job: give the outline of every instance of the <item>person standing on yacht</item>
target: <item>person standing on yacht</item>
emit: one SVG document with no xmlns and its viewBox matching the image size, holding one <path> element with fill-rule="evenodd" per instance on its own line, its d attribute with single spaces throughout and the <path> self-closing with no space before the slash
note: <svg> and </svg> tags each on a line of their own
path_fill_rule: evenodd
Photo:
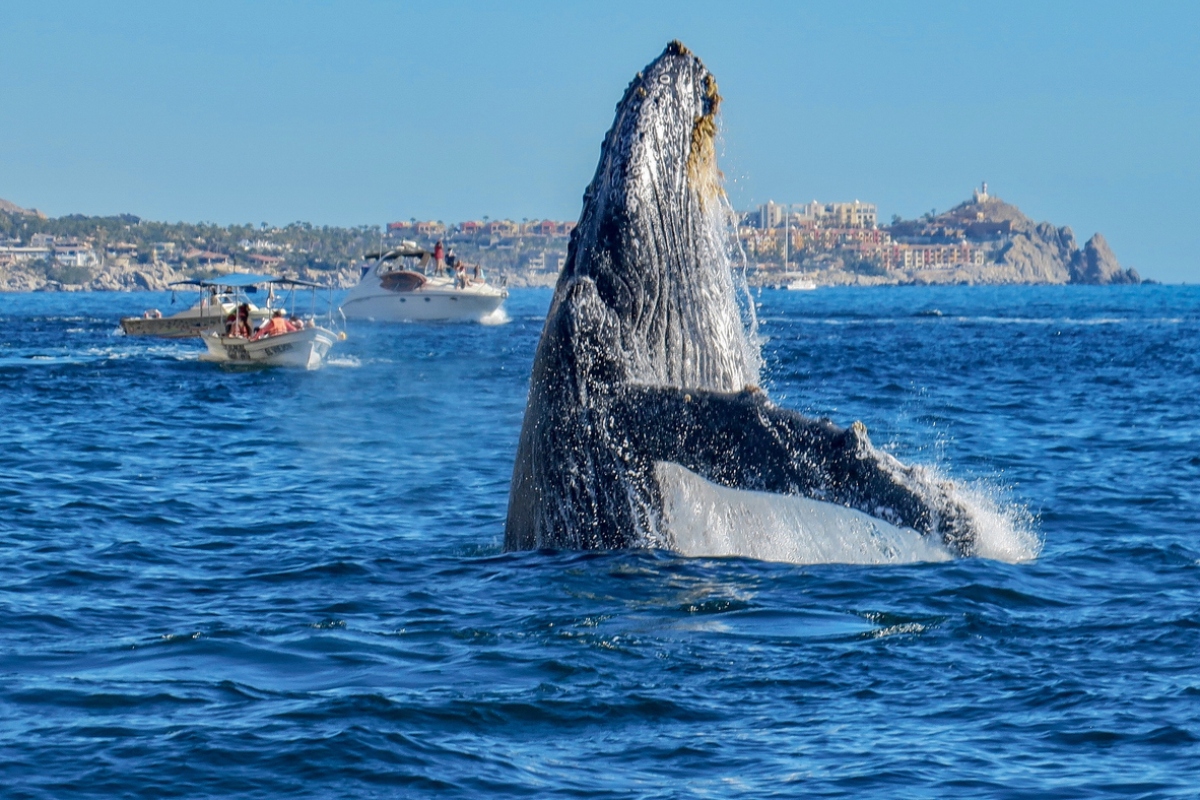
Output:
<svg viewBox="0 0 1200 800">
<path fill-rule="evenodd" d="M 435 274 L 441 274 L 443 266 L 444 247 L 442 241 L 439 239 L 436 243 L 434 248 L 433 255 L 435 262 Z"/>
</svg>

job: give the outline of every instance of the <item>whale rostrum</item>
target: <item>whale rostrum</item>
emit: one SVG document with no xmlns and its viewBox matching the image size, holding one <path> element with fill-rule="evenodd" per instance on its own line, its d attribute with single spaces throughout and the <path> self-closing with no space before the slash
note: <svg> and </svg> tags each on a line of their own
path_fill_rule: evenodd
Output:
<svg viewBox="0 0 1200 800">
<path fill-rule="evenodd" d="M 958 554 L 970 554 L 975 531 L 970 511 L 954 495 L 953 486 L 872 447 L 862 422 L 844 428 L 776 406 L 759 388 L 759 347 L 747 327 L 748 304 L 739 295 L 730 260 L 730 207 L 724 195 L 715 157 L 716 117 L 720 103 L 716 81 L 699 59 L 674 41 L 627 88 L 603 143 L 596 173 L 588 187 L 536 353 L 511 486 L 505 534 L 505 549 L 600 549 L 673 546 L 672 532 L 665 522 L 661 464 L 675 464 L 719 486 L 822 500 L 933 537 Z"/>
</svg>

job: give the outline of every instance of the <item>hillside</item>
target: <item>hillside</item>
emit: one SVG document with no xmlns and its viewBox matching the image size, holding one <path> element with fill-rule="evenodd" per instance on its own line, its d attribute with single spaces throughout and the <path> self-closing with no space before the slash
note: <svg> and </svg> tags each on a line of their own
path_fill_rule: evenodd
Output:
<svg viewBox="0 0 1200 800">
<path fill-rule="evenodd" d="M 1035 223 L 1016 206 L 997 198 L 984 195 L 965 202 L 933 219 L 936 224 L 965 230 L 969 239 L 973 227 L 1009 225 L 1007 239 L 997 249 L 994 263 L 983 266 L 981 273 L 993 279 L 986 282 L 1105 284 L 1136 284 L 1142 281 L 1135 270 L 1122 268 L 1103 235 L 1096 233 L 1080 249 L 1070 226 L 1056 227 L 1048 222 Z"/>
<path fill-rule="evenodd" d="M 1095 234 L 1081 248 L 1070 227 L 1059 227 L 1049 222 L 1035 222 L 1016 206 L 998 198 L 976 191 L 976 196 L 940 214 L 910 221 L 896 221 L 886 229 L 896 242 L 927 242 L 933 245 L 957 243 L 979 250 L 983 263 L 955 265 L 953 269 L 911 270 L 907 277 L 918 283 L 1082 283 L 1086 284 L 1141 283 L 1137 270 L 1123 269 L 1103 235 Z"/>
<path fill-rule="evenodd" d="M 1097 232 L 1081 248 L 1071 228 L 1032 220 L 1015 205 L 987 194 L 985 185 L 972 198 L 940 214 L 929 213 L 918 219 L 906 220 L 895 217 L 889 226 L 830 229 L 819 224 L 793 231 L 793 238 L 805 242 L 793 255 L 793 269 L 820 283 L 838 285 L 938 284 L 1136 284 L 1142 281 L 1136 270 L 1123 268 L 1103 236 Z M 777 280 L 769 267 L 758 279 L 766 284 Z"/>
</svg>

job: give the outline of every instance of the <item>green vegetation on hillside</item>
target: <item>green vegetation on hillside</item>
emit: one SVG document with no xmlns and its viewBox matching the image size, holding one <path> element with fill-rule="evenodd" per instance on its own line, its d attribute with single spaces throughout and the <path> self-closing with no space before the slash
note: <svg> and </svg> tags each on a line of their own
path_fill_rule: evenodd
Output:
<svg viewBox="0 0 1200 800">
<path fill-rule="evenodd" d="M 37 233 L 49 234 L 58 238 L 71 237 L 86 241 L 99 250 L 115 244 L 136 245 L 137 261 L 144 263 L 153 259 L 155 252 L 164 258 L 168 252 L 184 262 L 184 254 L 195 250 L 225 254 L 238 264 L 251 265 L 251 253 L 282 256 L 290 267 L 330 271 L 347 265 L 367 251 L 378 247 L 381 227 L 366 225 L 350 228 L 324 226 L 318 227 L 300 221 L 281 227 L 272 227 L 266 223 L 222 226 L 212 223 L 171 223 L 147 221 L 129 214 L 99 217 L 75 214 L 56 218 L 0 213 L 0 238 L 13 238 L 27 243 Z M 185 267 L 195 268 L 200 265 L 183 263 Z"/>
</svg>

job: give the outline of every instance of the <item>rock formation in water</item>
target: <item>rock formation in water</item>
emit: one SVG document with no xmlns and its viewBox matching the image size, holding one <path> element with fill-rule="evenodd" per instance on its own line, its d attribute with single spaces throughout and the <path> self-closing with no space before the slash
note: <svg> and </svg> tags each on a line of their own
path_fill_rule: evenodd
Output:
<svg viewBox="0 0 1200 800">
<path fill-rule="evenodd" d="M 1035 223 L 1016 206 L 978 192 L 975 197 L 941 214 L 920 220 L 898 221 L 888 229 L 898 241 L 923 241 L 935 244 L 967 244 L 986 253 L 985 263 L 913 270 L 909 276 L 919 283 L 963 283 L 1134 284 L 1142 282 L 1135 270 L 1122 268 L 1102 235 L 1094 235 L 1081 251 L 1071 227 L 1058 227 L 1048 222 Z"/>
<path fill-rule="evenodd" d="M 1132 268 L 1122 269 L 1115 256 L 1104 237 L 1098 233 L 1088 240 L 1083 250 L 1072 253 L 1071 270 L 1071 283 L 1103 285 L 1101 284 L 1137 284 L 1142 282 L 1138 272 Z"/>
</svg>

